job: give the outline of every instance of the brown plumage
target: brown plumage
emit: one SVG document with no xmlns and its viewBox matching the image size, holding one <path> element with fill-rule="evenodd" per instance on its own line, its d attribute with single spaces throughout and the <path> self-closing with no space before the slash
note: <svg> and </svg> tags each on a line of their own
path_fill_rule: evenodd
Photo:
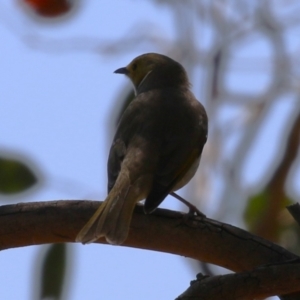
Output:
<svg viewBox="0 0 300 300">
<path fill-rule="evenodd" d="M 156 209 L 169 193 L 183 187 L 194 175 L 198 167 L 202 151 L 207 139 L 208 121 L 204 107 L 198 102 L 190 90 L 187 75 L 183 67 L 177 62 L 166 56 L 153 53 L 148 53 L 135 58 L 127 67 L 118 69 L 115 73 L 125 74 L 132 80 L 136 93 L 136 97 L 125 111 L 121 119 L 111 147 L 108 162 L 108 196 L 92 217 L 79 233 L 76 240 L 85 243 L 90 243 L 104 236 L 110 244 L 122 244 L 127 238 L 134 207 L 138 201 L 145 199 L 144 211 L 149 214 Z"/>
</svg>

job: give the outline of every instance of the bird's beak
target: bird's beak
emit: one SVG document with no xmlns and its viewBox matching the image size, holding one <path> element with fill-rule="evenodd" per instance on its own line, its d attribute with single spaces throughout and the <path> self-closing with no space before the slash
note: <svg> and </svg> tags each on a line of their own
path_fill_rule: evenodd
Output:
<svg viewBox="0 0 300 300">
<path fill-rule="evenodd" d="M 114 71 L 114 73 L 121 74 L 125 74 L 126 76 L 129 72 L 127 68 L 125 67 L 121 68 L 120 68 Z"/>
</svg>

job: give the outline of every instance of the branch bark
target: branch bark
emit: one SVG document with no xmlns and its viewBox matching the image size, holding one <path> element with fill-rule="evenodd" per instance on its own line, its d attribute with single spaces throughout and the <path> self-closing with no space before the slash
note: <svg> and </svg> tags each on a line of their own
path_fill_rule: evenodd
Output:
<svg viewBox="0 0 300 300">
<path fill-rule="evenodd" d="M 267 297 L 299 291 L 300 271 L 300 263 L 296 264 L 286 264 L 262 267 L 252 271 L 212 277 L 204 277 L 192 282 L 190 287 L 175 300 L 189 300 L 193 299 L 210 300 L 214 299 L 231 300 L 263 299 Z"/>
<path fill-rule="evenodd" d="M 141 206 L 137 206 L 134 213 L 129 236 L 124 245 L 137 248 L 159 251 L 185 256 L 224 267 L 236 272 L 247 271 L 262 265 L 286 262 L 300 258 L 296 255 L 279 246 L 236 227 L 209 219 L 197 217 L 191 217 L 182 213 L 161 209 L 156 210 L 153 214 L 149 215 L 144 214 Z M 48 202 L 34 202 L 0 206 L 0 250 L 18 247 L 50 243 L 74 242 L 76 235 L 97 208 L 101 202 L 91 201 L 52 201 Z M 104 239 L 100 239 L 98 243 L 105 243 Z M 300 299 L 298 294 L 298 298 L 285 298 L 288 299 Z M 296 289 L 288 289 L 291 293 Z M 288 279 L 290 274 L 285 274 Z M 288 287 L 290 279 L 286 283 Z"/>
</svg>

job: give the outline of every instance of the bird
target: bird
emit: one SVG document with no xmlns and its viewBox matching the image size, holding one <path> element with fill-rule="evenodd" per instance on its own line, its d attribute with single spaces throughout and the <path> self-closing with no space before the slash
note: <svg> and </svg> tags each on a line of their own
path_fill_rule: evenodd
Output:
<svg viewBox="0 0 300 300">
<path fill-rule="evenodd" d="M 104 236 L 108 244 L 119 245 L 124 243 L 128 236 L 134 208 L 137 203 L 145 198 L 144 211 L 147 215 L 154 211 L 167 196 L 187 184 L 194 175 L 198 167 L 203 148 L 207 140 L 208 130 L 208 118 L 205 108 L 195 97 L 191 91 L 188 77 L 184 68 L 181 64 L 169 57 L 158 53 L 146 53 L 135 58 L 125 67 L 117 69 L 114 73 L 126 75 L 132 82 L 136 96 L 124 112 L 120 120 L 111 146 L 107 165 L 108 183 L 108 196 L 77 235 L 76 241 L 85 244 L 91 243 Z"/>
</svg>

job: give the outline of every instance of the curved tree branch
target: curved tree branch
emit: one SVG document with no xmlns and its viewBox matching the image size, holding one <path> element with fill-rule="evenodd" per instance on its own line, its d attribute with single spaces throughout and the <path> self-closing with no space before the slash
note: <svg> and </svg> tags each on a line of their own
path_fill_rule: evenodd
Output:
<svg viewBox="0 0 300 300">
<path fill-rule="evenodd" d="M 192 282 L 190 287 L 175 300 L 185 300 L 198 299 L 205 300 L 220 299 L 220 295 L 222 295 L 222 300 L 232 300 L 263 299 L 267 297 L 299 291 L 300 271 L 300 263 L 296 264 L 286 264 L 262 267 L 251 271 L 220 276 L 198 278 Z"/>
<path fill-rule="evenodd" d="M 245 271 L 257 266 L 276 262 L 277 263 L 297 258 L 299 257 L 279 246 L 236 227 L 205 218 L 191 217 L 182 213 L 158 208 L 152 215 L 145 215 L 141 206 L 137 206 L 134 213 L 129 236 L 124 246 L 161 251 L 185 256 L 218 265 L 234 271 Z M 97 208 L 101 202 L 93 201 L 52 201 L 48 202 L 34 202 L 0 206 L 0 250 L 11 248 L 49 243 L 74 242 L 76 235 Z M 105 243 L 104 239 L 100 239 L 98 243 Z"/>
<path fill-rule="evenodd" d="M 229 269 L 233 271 L 249 271 L 258 266 L 296 260 L 300 257 L 279 246 L 236 227 L 208 219 L 158 208 L 152 215 L 145 215 L 141 206 L 137 206 L 133 216 L 129 237 L 123 245 L 138 248 L 166 252 L 189 257 L 206 262 L 212 263 Z M 102 202 L 90 201 L 52 201 L 48 202 L 22 203 L 14 205 L 0 206 L 0 250 L 18 247 L 50 243 L 74 242 L 76 236 L 79 231 Z M 100 239 L 98 243 L 105 243 L 104 239 Z M 293 293 L 295 288 L 288 290 Z"/>
</svg>

